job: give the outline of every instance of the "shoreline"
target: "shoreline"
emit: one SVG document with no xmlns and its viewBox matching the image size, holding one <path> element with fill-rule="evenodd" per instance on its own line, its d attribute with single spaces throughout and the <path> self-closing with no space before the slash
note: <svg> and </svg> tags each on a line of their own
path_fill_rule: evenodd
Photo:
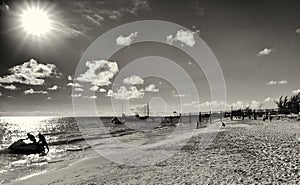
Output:
<svg viewBox="0 0 300 185">
<path fill-rule="evenodd" d="M 218 183 L 216 182 L 239 183 L 290 182 L 288 179 L 284 180 L 284 178 L 268 176 L 263 179 L 257 179 L 252 165 L 268 164 L 272 159 L 267 157 L 281 155 L 285 151 L 273 151 L 272 145 L 277 147 L 290 146 L 285 148 L 296 157 L 300 157 L 300 153 L 289 147 L 296 146 L 300 147 L 292 140 L 296 133 L 300 133 L 300 122 L 279 122 L 269 123 L 257 121 L 247 121 L 246 123 L 240 122 L 227 123 L 226 127 L 221 129 L 212 145 L 205 150 L 197 148 L 197 144 L 201 138 L 201 135 L 206 129 L 200 129 L 196 130 L 193 136 L 187 144 L 171 158 L 154 166 L 136 167 L 119 164 L 110 161 L 99 155 L 91 149 L 86 150 L 86 157 L 76 160 L 66 167 L 51 171 L 22 180 L 8 183 L 11 184 L 87 184 L 101 184 L 105 183 L 112 184 L 126 182 L 130 184 L 147 184 L 155 182 L 193 183 Z M 299 160 L 285 156 L 296 165 Z M 299 170 L 297 175 L 294 171 L 294 178 L 300 177 Z M 258 160 L 257 156 L 264 157 L 263 161 Z M 181 177 L 174 175 L 178 173 L 185 174 Z M 238 174 L 243 177 L 236 178 L 234 174 Z M 272 141 L 283 142 L 281 144 Z M 280 169 L 272 169 L 273 170 L 278 170 L 283 173 Z M 259 171 L 264 168 L 258 167 Z M 256 147 L 262 148 L 259 151 Z M 298 182 L 294 179 L 293 183 Z M 281 139 L 287 138 L 286 141 Z M 229 169 L 230 173 L 226 174 Z M 266 140 L 266 136 L 270 141 Z M 276 160 L 271 163 L 276 163 Z"/>
</svg>

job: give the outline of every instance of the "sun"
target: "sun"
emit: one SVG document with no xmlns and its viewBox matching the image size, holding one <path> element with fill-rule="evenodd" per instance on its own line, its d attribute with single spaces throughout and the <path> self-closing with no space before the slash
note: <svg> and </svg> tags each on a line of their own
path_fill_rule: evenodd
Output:
<svg viewBox="0 0 300 185">
<path fill-rule="evenodd" d="M 37 8 L 28 8 L 26 11 L 25 9 L 21 15 L 21 23 L 24 30 L 29 34 L 33 36 L 37 36 L 39 37 L 45 34 L 51 30 L 52 28 L 52 22 L 50 18 L 50 17 L 45 10 L 41 9 L 36 7 Z"/>
</svg>

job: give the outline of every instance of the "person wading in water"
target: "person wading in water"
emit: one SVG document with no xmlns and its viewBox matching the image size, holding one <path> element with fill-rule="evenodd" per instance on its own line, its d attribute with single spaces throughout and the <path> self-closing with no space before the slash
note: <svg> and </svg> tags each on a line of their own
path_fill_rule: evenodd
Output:
<svg viewBox="0 0 300 185">
<path fill-rule="evenodd" d="M 41 145 L 42 145 L 44 153 L 45 151 L 45 146 L 47 148 L 47 152 L 48 154 L 49 150 L 48 144 L 44 136 L 45 135 L 43 135 L 40 133 L 38 135 L 39 139 L 38 143 Z"/>
</svg>

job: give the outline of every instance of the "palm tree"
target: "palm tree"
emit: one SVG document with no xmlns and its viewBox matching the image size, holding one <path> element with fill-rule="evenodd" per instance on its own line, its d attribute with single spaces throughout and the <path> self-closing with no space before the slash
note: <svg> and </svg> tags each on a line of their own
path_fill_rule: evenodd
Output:
<svg viewBox="0 0 300 185">
<path fill-rule="evenodd" d="M 287 114 L 292 113 L 299 113 L 300 94 L 300 93 L 297 94 L 293 95 L 289 98 L 286 95 L 285 97 L 281 96 L 278 101 L 274 101 L 278 108 L 279 113 Z"/>
</svg>

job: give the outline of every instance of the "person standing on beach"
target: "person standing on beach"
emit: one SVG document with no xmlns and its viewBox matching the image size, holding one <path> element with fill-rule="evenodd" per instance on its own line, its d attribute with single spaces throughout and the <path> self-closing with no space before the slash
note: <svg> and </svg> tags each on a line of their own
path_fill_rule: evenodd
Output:
<svg viewBox="0 0 300 185">
<path fill-rule="evenodd" d="M 49 149 L 48 144 L 45 138 L 45 136 L 40 133 L 38 135 L 39 139 L 38 143 L 40 143 L 42 145 L 43 149 L 44 153 L 45 152 L 45 148 L 44 147 L 48 148 L 47 149 L 47 154 L 49 151 Z"/>
</svg>

